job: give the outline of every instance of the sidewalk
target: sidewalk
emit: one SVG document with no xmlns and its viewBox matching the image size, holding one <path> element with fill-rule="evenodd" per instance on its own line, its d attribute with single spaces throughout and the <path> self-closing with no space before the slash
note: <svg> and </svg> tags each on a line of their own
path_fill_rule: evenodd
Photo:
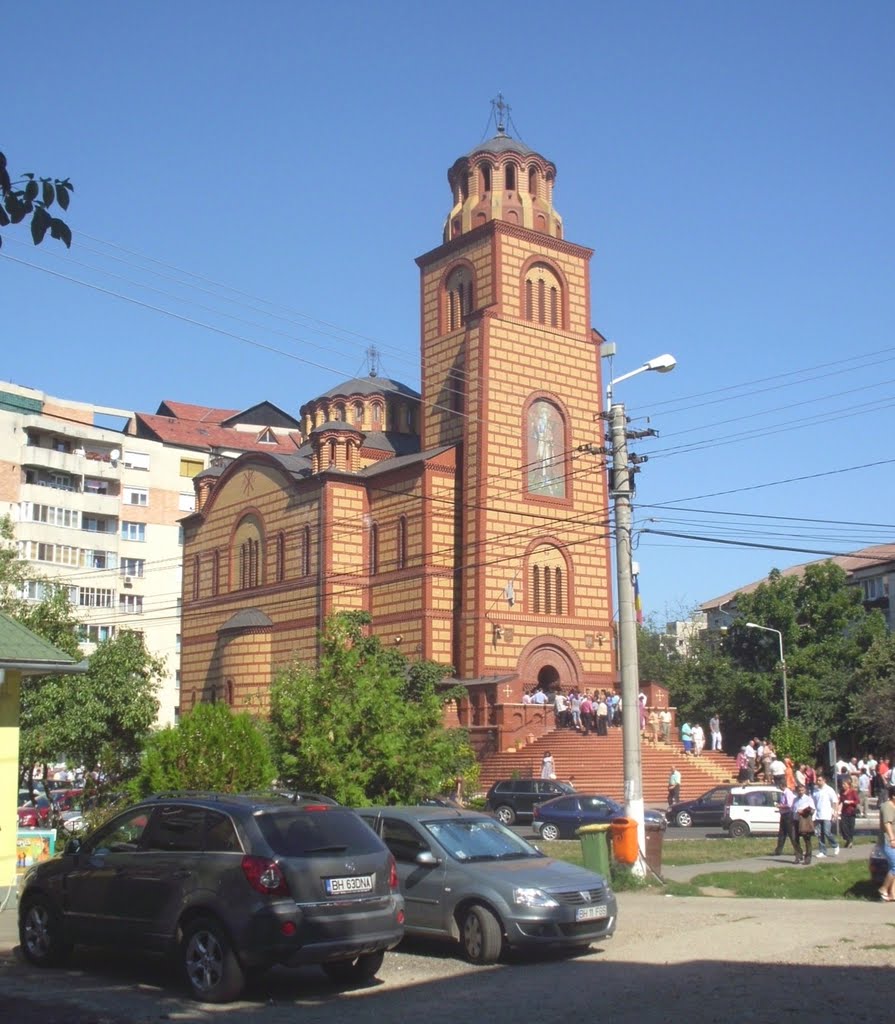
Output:
<svg viewBox="0 0 895 1024">
<path fill-rule="evenodd" d="M 739 872 L 756 873 L 772 868 L 786 867 L 795 870 L 807 870 L 804 866 L 795 864 L 793 850 L 789 847 L 779 856 L 774 856 L 772 852 L 754 857 L 731 861 L 680 866 L 663 866 L 662 874 L 666 880 L 678 882 L 688 882 L 698 875 L 719 872 Z M 816 856 L 817 846 L 815 842 L 812 857 L 812 866 L 829 862 L 842 862 L 858 860 L 868 861 L 873 844 L 863 844 L 847 849 L 841 846 L 839 855 L 835 857 L 828 854 L 827 858 L 818 860 Z M 756 843 L 767 843 L 767 847 L 772 847 L 775 841 L 775 835 L 764 838 L 754 838 Z"/>
<path fill-rule="evenodd" d="M 18 946 L 17 915 L 18 904 L 15 896 L 12 896 L 4 910 L 0 912 L 0 960 L 10 956 L 14 947 Z"/>
</svg>

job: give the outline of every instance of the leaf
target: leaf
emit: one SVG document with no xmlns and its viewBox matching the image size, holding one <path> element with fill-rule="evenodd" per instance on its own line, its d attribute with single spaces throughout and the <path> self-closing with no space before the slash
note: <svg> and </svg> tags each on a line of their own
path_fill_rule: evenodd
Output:
<svg viewBox="0 0 895 1024">
<path fill-rule="evenodd" d="M 24 204 L 21 201 L 15 193 L 10 193 L 6 198 L 5 204 L 11 223 L 16 224 L 20 223 L 25 217 L 30 209 Z"/>
<path fill-rule="evenodd" d="M 8 214 L 1 204 L 0 207 L 0 227 L 5 227 L 10 224 L 10 220 Z"/>
<path fill-rule="evenodd" d="M 67 210 L 69 205 L 69 196 L 64 183 L 57 182 L 56 189 L 56 199 L 59 205 L 63 210 Z"/>
<path fill-rule="evenodd" d="M 37 245 L 43 241 L 47 230 L 50 226 L 51 219 L 46 211 L 43 207 L 38 207 L 35 211 L 31 221 L 31 233 L 34 244 Z"/>
<path fill-rule="evenodd" d="M 32 178 L 28 183 L 24 191 L 25 201 L 30 202 L 37 198 L 39 188 L 38 183 Z"/>
<path fill-rule="evenodd" d="M 55 196 L 55 191 L 53 186 L 48 179 L 44 179 L 42 183 L 42 198 L 43 202 L 47 207 L 53 203 Z"/>
<path fill-rule="evenodd" d="M 58 239 L 63 241 L 67 248 L 71 248 L 72 234 L 71 230 L 65 222 L 58 218 L 50 218 L 50 227 L 51 235 L 54 239 Z"/>
</svg>

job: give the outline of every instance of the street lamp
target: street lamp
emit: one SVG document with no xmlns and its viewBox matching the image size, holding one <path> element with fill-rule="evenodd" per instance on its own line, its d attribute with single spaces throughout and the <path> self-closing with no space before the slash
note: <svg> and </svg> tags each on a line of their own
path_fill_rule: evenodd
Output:
<svg viewBox="0 0 895 1024">
<path fill-rule="evenodd" d="M 784 652 L 782 632 L 777 629 L 752 622 L 746 622 L 746 627 L 774 633 L 778 636 L 781 669 L 782 673 L 783 699 L 784 705 L 784 719 L 787 724 L 789 720 L 787 680 L 786 667 Z"/>
<path fill-rule="evenodd" d="M 645 852 L 645 836 L 639 713 L 639 676 L 635 598 L 632 568 L 632 519 L 633 477 L 628 465 L 626 417 L 623 403 L 612 405 L 612 386 L 645 371 L 670 372 L 677 363 L 673 356 L 665 354 L 650 360 L 637 369 L 610 380 L 606 387 L 607 415 L 609 419 L 612 461 L 612 479 L 611 496 L 614 502 L 616 542 L 616 568 L 619 627 L 619 655 L 621 682 L 625 814 L 637 823 L 639 850 Z M 611 358 L 615 353 L 615 344 L 609 343 L 601 348 L 601 355 Z M 634 869 L 642 874 L 642 866 L 638 863 Z"/>
</svg>

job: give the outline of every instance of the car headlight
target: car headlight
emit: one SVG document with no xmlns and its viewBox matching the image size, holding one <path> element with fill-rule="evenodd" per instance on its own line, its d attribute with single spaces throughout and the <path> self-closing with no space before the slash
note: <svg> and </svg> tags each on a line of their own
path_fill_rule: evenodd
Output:
<svg viewBox="0 0 895 1024">
<path fill-rule="evenodd" d="M 559 906 L 559 902 L 540 889 L 536 888 L 530 888 L 516 887 L 513 891 L 514 903 L 530 907 L 550 908 Z"/>
</svg>

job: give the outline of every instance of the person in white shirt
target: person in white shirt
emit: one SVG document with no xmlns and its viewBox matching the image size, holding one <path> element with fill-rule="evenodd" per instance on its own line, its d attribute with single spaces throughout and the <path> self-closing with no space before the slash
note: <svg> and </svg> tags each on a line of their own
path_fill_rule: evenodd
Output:
<svg viewBox="0 0 895 1024">
<path fill-rule="evenodd" d="M 814 794 L 814 801 L 816 810 L 815 821 L 817 827 L 818 843 L 817 858 L 826 858 L 826 846 L 828 841 L 831 847 L 831 851 L 834 856 L 839 854 L 840 848 L 831 831 L 832 823 L 837 817 L 839 802 L 836 792 L 827 783 L 824 775 L 817 774 L 817 787 Z"/>
<path fill-rule="evenodd" d="M 813 818 L 815 810 L 815 805 L 812 797 L 808 795 L 804 784 L 798 784 L 796 788 L 796 799 L 792 808 L 792 815 L 797 847 L 797 851 L 794 863 L 808 865 L 811 861 L 811 847 L 814 831 Z M 800 850 L 804 844 L 804 856 Z"/>
</svg>

